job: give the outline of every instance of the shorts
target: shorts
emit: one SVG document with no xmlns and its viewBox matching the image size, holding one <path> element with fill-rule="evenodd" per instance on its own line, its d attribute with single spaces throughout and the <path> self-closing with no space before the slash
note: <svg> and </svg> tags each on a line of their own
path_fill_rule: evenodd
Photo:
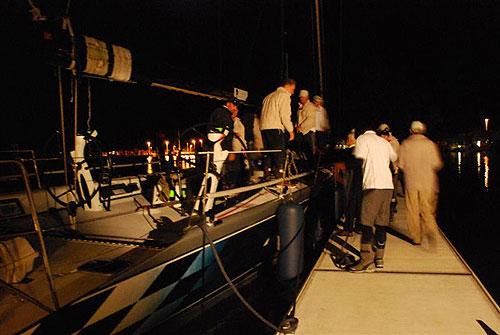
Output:
<svg viewBox="0 0 500 335">
<path fill-rule="evenodd" d="M 363 191 L 360 224 L 367 226 L 374 226 L 375 224 L 381 226 L 389 226 L 390 216 L 390 205 L 392 197 L 393 189 L 369 189 Z"/>
</svg>

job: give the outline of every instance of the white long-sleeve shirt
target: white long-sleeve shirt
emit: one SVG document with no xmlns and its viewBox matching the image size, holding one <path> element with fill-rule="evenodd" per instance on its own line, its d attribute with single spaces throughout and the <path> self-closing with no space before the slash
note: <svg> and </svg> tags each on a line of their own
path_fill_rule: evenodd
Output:
<svg viewBox="0 0 500 335">
<path fill-rule="evenodd" d="M 291 119 L 291 102 L 290 93 L 283 87 L 278 87 L 275 91 L 266 96 L 263 101 L 260 122 L 260 130 L 275 129 L 286 130 L 291 133 L 293 130 L 293 125 Z"/>
<path fill-rule="evenodd" d="M 321 106 L 316 107 L 315 130 L 316 131 L 328 132 L 330 129 L 330 127 L 328 115 L 326 109 L 322 106 Z"/>
<path fill-rule="evenodd" d="M 238 134 L 239 139 L 234 136 L 232 140 L 232 149 L 235 151 L 240 151 L 244 149 L 247 145 L 245 138 L 245 128 L 243 124 L 239 118 L 235 116 L 234 121 L 234 132 Z"/>
<path fill-rule="evenodd" d="M 302 108 L 298 114 L 298 127 L 300 128 L 300 132 L 305 135 L 306 134 L 314 128 L 315 124 L 316 108 L 312 102 L 308 101 L 302 106 Z"/>
<path fill-rule="evenodd" d="M 397 155 L 388 141 L 379 136 L 373 131 L 370 130 L 359 136 L 357 139 L 355 148 L 353 152 L 354 156 L 363 160 L 363 190 L 372 189 L 393 189 L 392 174 L 389 167 L 390 162 L 396 161 Z"/>
</svg>

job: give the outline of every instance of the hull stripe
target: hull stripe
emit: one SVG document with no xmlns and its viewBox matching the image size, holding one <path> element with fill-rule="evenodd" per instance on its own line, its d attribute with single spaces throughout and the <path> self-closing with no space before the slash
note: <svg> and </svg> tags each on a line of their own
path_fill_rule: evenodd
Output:
<svg viewBox="0 0 500 335">
<path fill-rule="evenodd" d="M 86 324 L 84 328 L 92 324 L 101 320 L 123 308 L 135 303 L 142 297 L 144 293 L 161 272 L 162 268 L 157 268 L 151 271 L 145 272 L 128 280 L 117 286 Z"/>
</svg>

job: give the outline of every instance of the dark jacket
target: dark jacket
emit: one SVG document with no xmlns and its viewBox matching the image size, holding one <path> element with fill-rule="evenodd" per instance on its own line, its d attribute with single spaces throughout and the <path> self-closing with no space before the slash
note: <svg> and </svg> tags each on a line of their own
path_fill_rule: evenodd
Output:
<svg viewBox="0 0 500 335">
<path fill-rule="evenodd" d="M 228 108 L 222 105 L 215 108 L 212 112 L 210 116 L 209 123 L 210 123 L 209 127 L 209 131 L 217 131 L 227 129 L 230 131 L 229 135 L 222 141 L 221 145 L 223 150 L 232 150 L 232 143 L 234 123 L 231 112 Z"/>
</svg>

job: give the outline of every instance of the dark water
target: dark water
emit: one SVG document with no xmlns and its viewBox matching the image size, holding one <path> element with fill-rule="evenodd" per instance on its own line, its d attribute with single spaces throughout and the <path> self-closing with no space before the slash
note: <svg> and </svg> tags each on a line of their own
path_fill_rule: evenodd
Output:
<svg viewBox="0 0 500 335">
<path fill-rule="evenodd" d="M 440 181 L 441 191 L 439 200 L 438 223 L 442 229 L 497 302 L 500 302 L 500 245 L 498 235 L 500 223 L 499 215 L 500 207 L 500 168 L 499 164 L 500 152 L 490 151 L 486 152 L 464 152 L 460 153 L 444 152 L 443 157 L 446 165 L 440 173 Z"/>
</svg>

